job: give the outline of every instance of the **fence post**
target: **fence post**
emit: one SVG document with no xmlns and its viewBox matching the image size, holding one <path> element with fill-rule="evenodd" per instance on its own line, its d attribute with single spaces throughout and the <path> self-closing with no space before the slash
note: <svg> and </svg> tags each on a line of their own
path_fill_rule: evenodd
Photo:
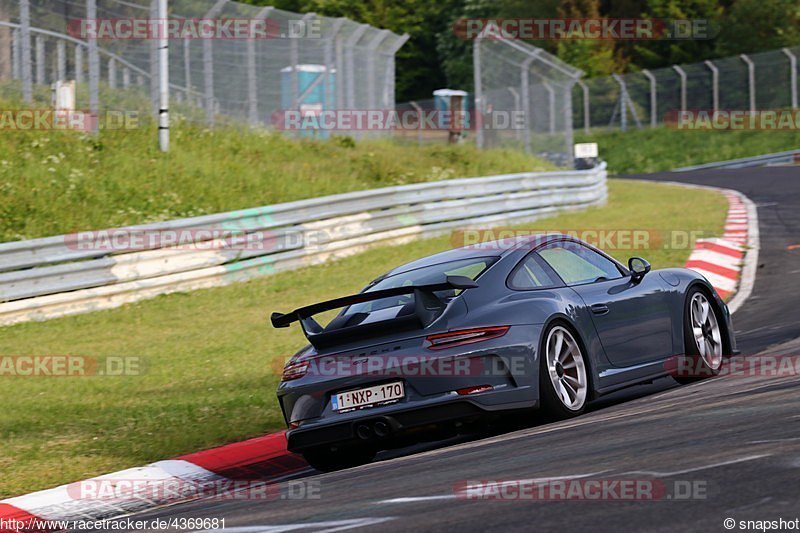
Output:
<svg viewBox="0 0 800 533">
<path fill-rule="evenodd" d="M 29 0 L 20 0 L 20 36 L 21 44 L 20 46 L 21 54 L 20 64 L 21 70 L 23 101 L 27 102 L 31 102 L 33 97 L 32 76 L 31 67 L 31 59 L 30 14 L 30 9 Z"/>
<path fill-rule="evenodd" d="M 480 44 L 480 37 L 476 37 L 473 42 L 473 73 L 475 101 L 475 116 L 473 121 L 476 133 L 476 145 L 478 149 L 483 148 L 484 141 L 483 132 L 483 103 L 482 88 L 481 67 Z"/>
<path fill-rule="evenodd" d="M 187 102 L 190 102 L 189 97 L 191 89 L 191 74 L 190 51 L 190 47 L 189 47 L 191 40 L 187 38 L 183 38 L 183 62 L 185 89 L 185 93 L 187 98 Z"/>
<path fill-rule="evenodd" d="M 259 123 L 258 106 L 258 74 L 256 64 L 256 41 L 253 37 L 246 41 L 247 64 L 248 96 L 248 116 L 250 124 L 254 126 Z M 262 9 L 254 18 L 256 20 L 266 19 L 270 13 L 274 8 L 270 6 Z M 253 31 L 253 21 L 251 21 L 251 34 Z"/>
<path fill-rule="evenodd" d="M 714 65 L 712 61 L 707 60 L 703 62 L 710 70 L 712 74 L 712 108 L 715 113 L 719 108 L 719 73 L 718 68 Z"/>
<path fill-rule="evenodd" d="M 215 121 L 214 81 L 213 62 L 213 51 L 211 38 L 210 39 L 203 39 L 203 61 L 204 83 L 204 91 L 206 120 L 209 125 L 213 125 Z M 210 10 L 204 15 L 203 19 L 214 19 L 221 12 L 228 0 L 217 0 Z"/>
<path fill-rule="evenodd" d="M 418 126 L 417 131 L 417 137 L 418 145 L 422 147 L 423 141 L 422 133 L 423 129 L 422 125 L 423 123 L 423 109 L 414 101 L 410 101 L 409 103 L 413 109 L 417 112 L 418 118 L 417 122 Z"/>
<path fill-rule="evenodd" d="M 290 40 L 291 86 L 291 93 L 292 109 L 299 109 L 300 102 L 299 101 L 300 94 L 299 87 L 299 74 L 298 70 L 299 62 L 299 40 L 298 36 L 289 35 Z M 304 28 L 307 21 L 316 16 L 312 11 L 304 15 L 301 19 Z"/>
<path fill-rule="evenodd" d="M 342 39 L 337 36 L 335 42 L 335 59 L 337 76 L 335 88 L 336 109 L 340 110 L 345 108 L 345 77 L 346 77 L 344 56 L 343 43 Z M 341 17 L 342 22 L 347 22 L 347 20 Z"/>
<path fill-rule="evenodd" d="M 529 78 L 530 74 L 529 69 L 530 65 L 533 60 L 533 57 L 527 57 L 522 63 L 520 69 L 521 97 L 522 99 L 523 113 L 525 120 L 524 143 L 524 149 L 526 153 L 531 153 L 531 131 L 530 108 L 530 82 Z"/>
<path fill-rule="evenodd" d="M 77 84 L 83 83 L 83 49 L 82 45 L 75 44 L 74 56 L 75 80 Z"/>
<path fill-rule="evenodd" d="M 123 69 L 123 88 L 127 89 L 130 87 L 131 73 L 129 68 L 125 67 Z"/>
<path fill-rule="evenodd" d="M 584 121 L 584 133 L 588 135 L 591 127 L 589 90 L 587 85 L 581 80 L 576 80 L 582 91 L 582 96 Z"/>
<path fill-rule="evenodd" d="M 644 69 L 640 72 L 649 80 L 650 86 L 650 124 L 651 128 L 655 128 L 657 125 L 657 84 L 655 76 L 647 69 Z"/>
<path fill-rule="evenodd" d="M 749 101 L 749 105 L 751 113 L 756 112 L 756 98 L 755 75 L 755 66 L 753 61 L 745 54 L 741 54 L 740 57 L 747 66 L 748 70 Z"/>
<path fill-rule="evenodd" d="M 63 81 L 66 79 L 66 45 L 63 40 L 59 39 L 57 42 L 57 79 Z"/>
<path fill-rule="evenodd" d="M 677 65 L 673 65 L 673 69 L 677 72 L 680 77 L 681 81 L 680 95 L 681 107 L 681 111 L 686 111 L 687 105 L 687 76 L 685 72 L 681 67 Z"/>
<path fill-rule="evenodd" d="M 20 68 L 21 58 L 20 41 L 21 41 L 19 28 L 12 31 L 12 78 L 16 80 L 21 79 L 21 66 Z"/>
<path fill-rule="evenodd" d="M 522 113 L 521 104 L 521 98 L 519 92 L 514 87 L 510 86 L 506 88 L 512 95 L 514 99 L 514 111 L 516 116 L 518 116 Z M 522 132 L 520 128 L 515 128 L 515 136 L 517 141 L 521 141 L 521 136 Z"/>
<path fill-rule="evenodd" d="M 555 108 L 555 92 L 552 86 L 547 82 L 543 80 L 542 84 L 548 93 L 548 107 L 549 129 L 549 134 L 554 134 L 556 129 Z"/>
<path fill-rule="evenodd" d="M 151 112 L 153 117 L 158 117 L 159 88 L 158 81 L 159 70 L 158 67 L 158 43 L 156 39 L 151 39 L 148 41 L 149 51 L 150 95 L 151 105 Z M 158 0 L 150 0 L 150 21 L 158 19 Z"/>
<path fill-rule="evenodd" d="M 324 77 L 324 105 L 325 109 L 336 108 L 334 102 L 336 98 L 336 93 L 332 90 L 331 77 L 331 72 L 336 66 L 336 62 L 334 58 L 334 49 L 338 34 L 346 19 L 338 18 L 333 23 L 331 27 L 330 33 L 326 39 L 324 50 L 324 62 L 325 66 Z"/>
<path fill-rule="evenodd" d="M 617 74 L 612 74 L 612 76 L 618 84 L 620 88 L 620 94 L 618 106 L 620 111 L 620 128 L 622 132 L 626 132 L 627 128 L 627 89 L 624 80 Z"/>
<path fill-rule="evenodd" d="M 375 99 L 375 81 L 376 76 L 375 67 L 375 60 L 378 53 L 378 48 L 390 32 L 387 30 L 381 30 L 371 39 L 367 45 L 369 51 L 367 59 L 367 106 L 370 110 L 375 109 L 376 104 Z"/>
<path fill-rule="evenodd" d="M 797 74 L 797 57 L 787 48 L 783 48 L 782 51 L 789 59 L 790 63 L 790 80 L 791 104 L 793 109 L 798 109 L 798 97 Z"/>
<path fill-rule="evenodd" d="M 108 72 L 107 71 L 108 79 L 108 84 L 111 89 L 116 89 L 116 63 L 113 57 L 108 60 L 107 68 Z"/>
<path fill-rule="evenodd" d="M 41 85 L 45 83 L 45 47 L 44 38 L 38 35 L 35 39 L 35 82 L 37 85 Z"/>
<path fill-rule="evenodd" d="M 159 113 L 158 134 L 159 148 L 161 152 L 168 152 L 169 148 L 169 41 L 167 33 L 167 20 L 168 16 L 167 5 L 167 0 L 158 0 L 158 17 L 160 24 L 160 29 L 157 42 L 159 59 Z"/>
<path fill-rule="evenodd" d="M 91 115 L 96 119 L 92 119 L 92 132 L 97 134 L 98 128 L 98 122 L 96 118 L 99 114 L 99 91 L 100 63 L 97 39 L 89 36 L 88 42 L 89 98 L 89 106 Z M 97 15 L 96 0 L 86 0 L 86 16 L 88 20 L 93 20 L 97 19 Z"/>
<path fill-rule="evenodd" d="M 346 54 L 347 73 L 346 104 L 348 109 L 355 109 L 355 71 L 354 50 L 352 50 L 369 27 L 367 24 L 361 24 L 351 35 L 345 44 Z"/>
</svg>

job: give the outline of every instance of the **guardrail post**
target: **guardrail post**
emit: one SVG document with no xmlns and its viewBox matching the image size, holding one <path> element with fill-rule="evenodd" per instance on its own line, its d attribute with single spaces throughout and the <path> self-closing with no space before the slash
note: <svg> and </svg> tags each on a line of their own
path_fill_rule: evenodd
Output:
<svg viewBox="0 0 800 533">
<path fill-rule="evenodd" d="M 77 85 L 84 82 L 83 74 L 83 49 L 81 45 L 76 45 L 74 51 L 74 59 L 75 79 Z"/>
<path fill-rule="evenodd" d="M 716 112 L 719 108 L 719 73 L 718 68 L 714 65 L 712 61 L 708 60 L 704 61 L 704 63 L 710 70 L 712 74 L 712 109 Z"/>
<path fill-rule="evenodd" d="M 57 42 L 57 79 L 62 81 L 66 80 L 66 46 L 64 41 L 59 39 Z"/>
<path fill-rule="evenodd" d="M 35 82 L 37 85 L 41 85 L 45 83 L 45 47 L 44 38 L 38 35 L 35 39 Z"/>
<path fill-rule="evenodd" d="M 681 81 L 680 96 L 680 111 L 686 111 L 687 105 L 687 76 L 685 71 L 681 67 L 677 65 L 673 65 L 673 69 L 677 72 L 680 77 Z"/>
<path fill-rule="evenodd" d="M 584 133 L 588 135 L 591 127 L 589 89 L 587 85 L 581 80 L 576 80 L 578 85 L 581 87 L 582 93 L 583 111 Z"/>
<path fill-rule="evenodd" d="M 798 109 L 798 97 L 797 74 L 797 57 L 787 48 L 783 48 L 782 51 L 789 59 L 790 63 L 790 81 L 791 103 L 793 109 Z"/>
<path fill-rule="evenodd" d="M 99 91 L 100 63 L 97 39 L 90 36 L 88 40 L 89 100 L 90 113 L 96 118 L 99 113 Z M 86 18 L 94 21 L 97 17 L 96 0 L 86 0 Z M 92 120 L 93 133 L 97 133 L 98 129 L 98 125 L 97 120 Z"/>
<path fill-rule="evenodd" d="M 740 57 L 747 66 L 748 70 L 749 103 L 750 111 L 753 114 L 756 110 L 756 98 L 755 75 L 755 66 L 753 61 L 745 54 L 741 54 Z"/>
<path fill-rule="evenodd" d="M 657 82 L 655 77 L 648 69 L 644 69 L 640 72 L 649 80 L 650 88 L 649 92 L 650 94 L 650 127 L 654 129 L 657 125 Z"/>
<path fill-rule="evenodd" d="M 29 0 L 20 0 L 20 49 L 21 53 L 20 64 L 20 69 L 22 81 L 22 89 L 23 101 L 27 102 L 31 102 L 33 97 L 32 76 L 31 67 L 32 60 L 31 53 L 30 19 L 30 9 Z"/>
<path fill-rule="evenodd" d="M 475 103 L 475 116 L 473 121 L 476 133 L 476 147 L 483 148 L 484 141 L 483 130 L 483 101 L 482 90 L 481 67 L 480 44 L 480 37 L 476 37 L 473 42 L 473 72 Z"/>
</svg>

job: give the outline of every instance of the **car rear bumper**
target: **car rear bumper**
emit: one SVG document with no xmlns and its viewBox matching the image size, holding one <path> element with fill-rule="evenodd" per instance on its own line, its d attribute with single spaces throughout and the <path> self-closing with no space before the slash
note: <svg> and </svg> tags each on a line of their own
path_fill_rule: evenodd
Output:
<svg viewBox="0 0 800 533">
<path fill-rule="evenodd" d="M 288 450 L 300 453 L 311 448 L 339 445 L 344 446 L 352 444 L 370 444 L 382 449 L 391 448 L 396 441 L 427 427 L 433 428 L 446 425 L 452 427 L 465 422 L 479 420 L 508 411 L 523 409 L 532 409 L 538 407 L 538 401 L 529 399 L 518 401 L 486 404 L 477 401 L 477 397 L 473 399 L 460 397 L 423 406 L 403 405 L 380 409 L 362 411 L 360 416 L 334 422 L 312 424 L 287 431 Z M 514 400 L 520 400 L 519 391 L 515 391 Z M 509 394 L 505 393 L 489 393 L 490 395 Z"/>
</svg>

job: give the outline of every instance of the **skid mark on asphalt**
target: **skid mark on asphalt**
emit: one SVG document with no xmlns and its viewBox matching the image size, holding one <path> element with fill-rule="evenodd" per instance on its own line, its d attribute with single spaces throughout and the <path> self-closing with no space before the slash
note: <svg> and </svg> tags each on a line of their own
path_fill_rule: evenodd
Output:
<svg viewBox="0 0 800 533">
<path fill-rule="evenodd" d="M 647 475 L 655 477 L 670 477 L 700 471 L 751 461 L 771 456 L 771 454 L 759 454 L 730 460 L 681 470 L 668 472 L 648 471 L 631 471 L 625 472 L 619 475 L 629 475 L 633 474 L 640 475 Z"/>
<path fill-rule="evenodd" d="M 498 483 L 499 487 L 514 486 L 523 483 L 531 483 L 535 484 L 548 483 L 558 481 L 590 478 L 605 473 L 609 472 L 609 469 L 600 471 L 583 474 L 554 476 L 535 478 L 531 478 L 507 480 Z M 453 494 L 413 497 L 405 497 L 395 498 L 373 502 L 376 504 L 392 504 L 413 503 L 426 501 L 447 500 L 457 499 L 458 495 L 454 493 Z"/>
</svg>

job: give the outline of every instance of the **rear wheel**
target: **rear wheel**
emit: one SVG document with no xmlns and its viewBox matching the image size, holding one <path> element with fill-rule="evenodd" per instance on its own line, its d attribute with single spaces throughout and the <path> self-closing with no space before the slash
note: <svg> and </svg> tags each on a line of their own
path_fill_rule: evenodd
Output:
<svg viewBox="0 0 800 533">
<path fill-rule="evenodd" d="M 718 375 L 723 361 L 723 346 L 722 335 L 719 321 L 713 306 L 704 292 L 697 288 L 693 288 L 687 296 L 684 317 L 684 332 L 685 354 L 674 376 L 679 383 L 689 383 L 701 379 Z"/>
<path fill-rule="evenodd" d="M 564 326 L 557 324 L 548 329 L 545 335 L 540 358 L 541 362 L 540 373 L 540 394 L 543 408 L 549 416 L 559 419 L 567 418 L 579 415 L 584 411 L 589 391 L 588 366 L 579 344 L 573 334 Z"/>
<path fill-rule="evenodd" d="M 368 463 L 373 460 L 377 452 L 374 448 L 360 447 L 352 447 L 332 449 L 330 447 L 312 448 L 301 453 L 310 466 L 322 472 L 329 472 L 357 466 Z"/>
</svg>

